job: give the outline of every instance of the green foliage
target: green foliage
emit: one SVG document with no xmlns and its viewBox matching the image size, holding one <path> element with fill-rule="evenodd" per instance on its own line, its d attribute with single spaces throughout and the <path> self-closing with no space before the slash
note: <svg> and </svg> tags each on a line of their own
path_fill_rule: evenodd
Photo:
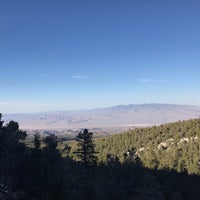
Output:
<svg viewBox="0 0 200 200">
<path fill-rule="evenodd" d="M 77 137 L 78 145 L 78 149 L 74 152 L 78 158 L 79 158 L 81 163 L 82 163 L 86 166 L 92 165 L 96 165 L 97 159 L 96 155 L 94 154 L 98 153 L 95 151 L 95 145 L 92 139 L 93 133 L 88 131 L 86 128 L 84 131 L 79 133 L 76 137 Z"/>
<path fill-rule="evenodd" d="M 188 172 L 190 174 L 200 174 L 199 167 L 200 169 L 200 163 L 198 158 L 200 158 L 200 119 L 195 119 L 193 120 L 181 121 L 164 125 L 149 127 L 151 128 L 140 128 L 112 136 L 110 136 L 95 140 L 96 149 L 99 153 L 98 158 L 100 162 L 106 162 L 106 157 L 109 153 L 119 158 L 120 162 L 124 162 L 124 153 L 133 148 L 139 152 L 139 156 L 144 166 L 153 169 L 167 169 L 181 171 L 183 170 Z M 143 149 L 141 153 L 139 149 Z"/>
<path fill-rule="evenodd" d="M 199 120 L 193 120 L 143 129 L 138 129 L 125 133 L 100 139 L 93 141 L 91 133 L 86 130 L 78 134 L 78 142 L 73 142 L 69 148 L 66 144 L 62 150 L 67 152 L 67 156 L 62 157 L 58 147 L 58 141 L 56 135 L 50 135 L 42 140 L 38 133 L 34 136 L 32 149 L 21 142 L 26 138 L 26 133 L 20 130 L 18 124 L 12 121 L 4 126 L 0 116 L 0 199 L 41 200 L 63 200 L 67 199 L 72 200 L 98 200 L 102 199 L 106 200 L 115 199 L 125 200 L 130 199 L 189 199 L 200 200 L 200 194 L 199 188 L 200 182 L 200 176 L 187 174 L 199 174 L 199 152 L 200 148 L 199 141 Z M 97 165 L 93 165 L 96 161 L 93 156 L 88 157 L 83 154 L 89 154 L 94 155 L 96 152 L 94 142 L 100 151 L 99 156 L 102 160 Z M 87 162 L 87 168 L 70 157 L 76 148 L 78 153 L 83 163 Z M 157 148 L 163 141 L 171 146 L 161 148 Z"/>
<path fill-rule="evenodd" d="M 35 144 L 33 149 L 30 149 L 28 160 L 26 164 L 26 170 L 29 184 L 24 183 L 24 187 L 26 190 L 26 194 L 24 194 L 24 198 L 29 199 L 47 199 L 51 200 L 56 199 L 63 199 L 67 190 L 66 189 L 67 185 L 66 183 L 65 170 L 64 166 L 63 161 L 57 148 L 57 137 L 54 135 L 47 136 L 44 140 L 45 146 L 44 148 L 40 148 L 40 136 L 36 133 L 34 140 Z"/>
<path fill-rule="evenodd" d="M 41 146 L 40 136 L 38 132 L 34 135 L 34 148 L 38 150 Z"/>
<path fill-rule="evenodd" d="M 0 180 L 2 185 L 6 186 L 7 194 L 9 198 L 12 198 L 13 193 L 12 192 L 20 185 L 20 181 L 22 177 L 23 164 L 23 160 L 25 155 L 26 149 L 25 145 L 20 142 L 26 138 L 26 133 L 23 131 L 19 130 L 19 126 L 17 122 L 11 121 L 3 127 L 3 123 L 1 120 L 1 114 L 0 116 Z"/>
</svg>

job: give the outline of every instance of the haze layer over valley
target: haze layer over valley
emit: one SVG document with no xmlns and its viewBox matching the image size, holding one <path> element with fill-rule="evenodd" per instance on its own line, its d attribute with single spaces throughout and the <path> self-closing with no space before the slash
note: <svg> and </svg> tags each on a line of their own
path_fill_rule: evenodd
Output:
<svg viewBox="0 0 200 200">
<path fill-rule="evenodd" d="M 38 113 L 18 114 L 3 114 L 3 118 L 5 122 L 12 120 L 19 122 L 21 129 L 32 130 L 40 129 L 45 130 L 67 131 L 72 133 L 74 130 L 78 130 L 84 128 L 88 128 L 94 131 L 99 132 L 110 133 L 114 133 L 134 128 L 135 127 L 140 127 L 156 125 L 172 122 L 180 120 L 185 120 L 200 117 L 200 107 L 196 106 L 179 105 L 167 104 L 145 104 L 135 105 L 132 104 L 128 105 L 123 105 L 115 106 L 107 108 L 99 109 L 86 110 L 70 111 L 62 111 L 42 112 Z"/>
</svg>

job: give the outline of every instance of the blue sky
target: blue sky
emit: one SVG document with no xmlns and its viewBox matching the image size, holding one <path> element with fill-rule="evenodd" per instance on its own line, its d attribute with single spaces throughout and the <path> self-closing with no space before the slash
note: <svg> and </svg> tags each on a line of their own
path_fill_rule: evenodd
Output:
<svg viewBox="0 0 200 200">
<path fill-rule="evenodd" d="M 15 112 L 32 112 L 54 110 L 88 109 L 92 108 L 103 107 L 121 104 L 159 103 L 167 103 L 200 105 L 200 11 L 200 2 L 196 0 L 171 0 L 165 1 L 155 0 L 47 0 L 1 0 L 0 5 L 0 77 L 1 83 L 0 112 L 4 113 Z"/>
</svg>

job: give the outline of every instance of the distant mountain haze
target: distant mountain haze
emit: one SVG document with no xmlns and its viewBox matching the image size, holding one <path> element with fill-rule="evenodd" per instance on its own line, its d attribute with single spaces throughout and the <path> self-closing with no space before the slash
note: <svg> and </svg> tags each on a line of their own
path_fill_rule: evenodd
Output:
<svg viewBox="0 0 200 200">
<path fill-rule="evenodd" d="M 122 105 L 105 108 L 88 110 L 68 111 L 58 111 L 46 112 L 23 114 L 3 114 L 3 119 L 5 123 L 11 120 L 17 121 L 19 124 L 21 129 L 37 129 L 56 130 L 88 128 L 92 128 L 115 127 L 115 129 L 118 127 L 131 127 L 146 126 L 157 125 L 176 121 L 180 120 L 184 120 L 196 118 L 200 118 L 200 106 L 177 105 L 169 104 L 143 104 L 137 105 L 131 104 L 129 105 Z"/>
</svg>

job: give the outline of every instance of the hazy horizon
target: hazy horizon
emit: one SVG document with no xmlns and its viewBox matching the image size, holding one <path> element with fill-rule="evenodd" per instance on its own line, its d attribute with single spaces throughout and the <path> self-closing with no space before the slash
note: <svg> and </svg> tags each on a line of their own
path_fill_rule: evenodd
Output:
<svg viewBox="0 0 200 200">
<path fill-rule="evenodd" d="M 74 109 L 63 109 L 57 110 L 59 109 L 45 110 L 34 111 L 20 112 L 0 112 L 0 113 L 4 115 L 5 114 L 36 114 L 43 113 L 60 112 L 69 112 L 84 111 L 88 111 L 99 110 L 104 109 L 115 108 L 119 106 L 125 106 L 123 107 L 130 106 L 135 106 L 152 105 L 160 105 L 167 106 L 165 105 L 174 106 L 187 106 L 196 107 L 200 107 L 200 105 L 184 104 L 180 104 L 164 103 L 134 103 L 130 103 L 128 104 L 121 104 L 111 105 L 103 107 L 84 108 Z"/>
<path fill-rule="evenodd" d="M 39 129 L 46 130 L 62 130 L 82 128 L 91 128 L 95 130 L 99 130 L 101 132 L 106 130 L 107 132 L 115 130 L 121 131 L 130 129 L 132 127 L 143 127 L 156 125 L 183 120 L 187 120 L 196 118 L 200 118 L 200 106 L 175 105 L 173 104 L 130 104 L 128 105 L 121 105 L 100 109 L 68 111 L 56 111 L 48 112 L 12 114 L 3 114 L 3 120 L 6 123 L 12 120 L 17 121 L 22 129 L 33 130 Z"/>
</svg>

